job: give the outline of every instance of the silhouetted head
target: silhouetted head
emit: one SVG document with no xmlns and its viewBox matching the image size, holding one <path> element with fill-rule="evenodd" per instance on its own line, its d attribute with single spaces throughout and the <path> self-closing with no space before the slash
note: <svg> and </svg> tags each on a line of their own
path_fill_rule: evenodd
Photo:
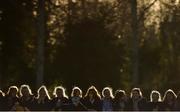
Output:
<svg viewBox="0 0 180 112">
<path fill-rule="evenodd" d="M 117 90 L 115 93 L 115 100 L 125 100 L 127 96 L 126 95 L 125 91 L 123 90 Z"/>
<path fill-rule="evenodd" d="M 160 95 L 159 91 L 153 90 L 150 95 L 150 101 L 153 102 L 161 102 L 162 101 L 161 98 L 161 93 Z"/>
<path fill-rule="evenodd" d="M 99 98 L 100 99 L 101 98 L 97 90 L 94 86 L 90 86 L 92 87 L 89 87 L 86 93 L 85 97 L 92 98 L 96 98 L 94 99 Z"/>
<path fill-rule="evenodd" d="M 13 97 L 17 97 L 18 90 L 17 86 L 10 86 L 8 90 L 7 95 Z"/>
<path fill-rule="evenodd" d="M 105 98 L 114 98 L 112 91 L 112 88 L 108 87 L 105 87 L 102 91 L 102 96 Z"/>
<path fill-rule="evenodd" d="M 50 97 L 47 89 L 46 86 L 45 87 L 44 85 L 40 87 L 37 92 L 38 92 L 38 94 L 37 98 L 43 98 L 48 97 L 46 98 L 50 99 Z"/>
<path fill-rule="evenodd" d="M 68 98 L 65 92 L 65 88 L 61 86 L 56 86 L 58 87 L 55 87 L 53 94 L 54 95 L 56 96 L 54 97 L 62 98 L 60 97 L 64 97 Z"/>
<path fill-rule="evenodd" d="M 71 97 L 75 96 L 76 97 L 82 97 L 82 90 L 78 87 L 74 87 L 72 90 Z"/>
<path fill-rule="evenodd" d="M 131 92 L 131 98 L 136 100 L 137 99 L 142 98 L 142 93 L 140 89 L 141 88 L 133 88 Z"/>
<path fill-rule="evenodd" d="M 177 97 L 173 90 L 169 89 L 165 92 L 163 100 L 163 102 L 172 102 L 170 101 L 174 102 L 175 101 Z"/>
<path fill-rule="evenodd" d="M 27 97 L 33 94 L 32 93 L 32 92 L 29 86 L 30 85 L 21 85 L 20 90 L 20 96 L 23 97 L 21 96 Z"/>
</svg>

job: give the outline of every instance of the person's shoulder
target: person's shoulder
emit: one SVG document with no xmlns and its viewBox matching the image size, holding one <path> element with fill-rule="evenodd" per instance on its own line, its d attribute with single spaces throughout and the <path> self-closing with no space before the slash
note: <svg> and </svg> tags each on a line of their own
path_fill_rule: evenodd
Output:
<svg viewBox="0 0 180 112">
<path fill-rule="evenodd" d="M 67 97 L 63 97 L 63 100 L 67 102 L 71 99 Z"/>
<path fill-rule="evenodd" d="M 35 95 L 30 95 L 30 98 L 35 98 Z"/>
<path fill-rule="evenodd" d="M 80 97 L 81 102 L 83 99 L 83 97 Z"/>
<path fill-rule="evenodd" d="M 57 97 L 54 97 L 50 100 L 52 101 L 56 101 L 57 99 Z"/>
<path fill-rule="evenodd" d="M 35 98 L 32 100 L 33 103 L 37 103 L 38 102 L 38 98 L 37 97 L 33 97 Z"/>
<path fill-rule="evenodd" d="M 162 106 L 163 102 L 157 102 L 157 104 L 161 104 Z"/>
<path fill-rule="evenodd" d="M 83 97 L 82 99 L 83 101 L 87 101 L 88 99 L 88 97 Z"/>
<path fill-rule="evenodd" d="M 133 102 L 132 98 L 128 98 L 127 97 L 126 102 L 129 103 Z"/>
<path fill-rule="evenodd" d="M 73 97 L 70 97 L 66 99 L 70 100 L 68 101 L 71 101 Z"/>
<path fill-rule="evenodd" d="M 19 96 L 18 98 L 17 96 L 12 99 L 15 101 L 19 101 Z"/>
<path fill-rule="evenodd" d="M 148 102 L 146 97 L 142 97 L 140 101 L 143 102 L 149 103 Z"/>
<path fill-rule="evenodd" d="M 10 96 L 9 95 L 5 95 L 4 98 L 4 99 L 8 99 Z"/>
<path fill-rule="evenodd" d="M 45 101 L 47 101 L 48 102 L 52 100 L 51 98 L 45 97 Z"/>
</svg>

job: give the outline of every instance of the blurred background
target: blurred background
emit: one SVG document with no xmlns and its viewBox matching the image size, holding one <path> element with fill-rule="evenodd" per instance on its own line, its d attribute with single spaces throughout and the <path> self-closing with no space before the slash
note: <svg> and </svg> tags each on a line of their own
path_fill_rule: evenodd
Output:
<svg viewBox="0 0 180 112">
<path fill-rule="evenodd" d="M 180 4 L 180 0 L 1 0 L 0 3 L 0 89 L 6 91 L 9 86 L 14 85 L 29 84 L 33 90 L 44 84 L 51 90 L 54 86 L 61 85 L 65 86 L 69 91 L 73 86 L 78 86 L 84 90 L 91 85 L 95 85 L 99 89 L 105 86 L 110 86 L 116 89 L 120 88 L 128 91 L 133 87 L 140 87 L 147 92 L 153 89 L 157 89 L 163 92 L 170 87 L 176 91 L 180 89 Z"/>
</svg>

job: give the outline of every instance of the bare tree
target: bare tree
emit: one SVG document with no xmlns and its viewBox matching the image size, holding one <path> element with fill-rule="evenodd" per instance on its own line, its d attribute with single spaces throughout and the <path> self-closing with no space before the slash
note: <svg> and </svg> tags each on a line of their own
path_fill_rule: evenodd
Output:
<svg viewBox="0 0 180 112">
<path fill-rule="evenodd" d="M 36 84 L 37 84 L 36 86 L 38 87 L 43 84 L 44 72 L 44 53 L 45 37 L 45 25 L 46 27 L 45 23 L 46 25 L 45 20 L 45 0 L 38 0 L 38 17 L 37 22 L 38 32 L 37 47 L 37 73 Z"/>
<path fill-rule="evenodd" d="M 131 9 L 132 23 L 131 21 L 132 29 L 132 39 L 131 39 L 132 41 L 131 46 L 132 44 L 131 48 L 132 46 L 132 56 L 131 54 L 132 58 L 131 56 L 132 60 L 132 70 L 133 86 L 135 86 L 139 85 L 139 40 L 138 27 L 140 22 L 145 15 L 148 10 L 159 0 L 155 0 L 145 7 L 142 12 L 138 15 L 138 7 L 137 7 L 138 5 L 137 0 L 131 0 Z"/>
<path fill-rule="evenodd" d="M 0 43 L 0 85 L 4 84 L 2 82 L 2 40 Z"/>
<path fill-rule="evenodd" d="M 138 85 L 139 73 L 139 69 L 138 71 L 139 66 L 138 55 L 138 44 L 139 46 L 138 39 L 138 24 L 137 9 L 137 0 L 131 0 L 131 8 L 132 20 L 132 24 L 131 22 L 132 26 L 132 73 L 133 77 L 132 75 L 133 81 L 133 86 L 137 86 Z"/>
</svg>

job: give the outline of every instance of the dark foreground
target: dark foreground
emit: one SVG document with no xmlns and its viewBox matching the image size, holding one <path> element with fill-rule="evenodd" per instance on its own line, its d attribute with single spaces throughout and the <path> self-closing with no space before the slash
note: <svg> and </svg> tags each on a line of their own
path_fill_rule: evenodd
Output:
<svg viewBox="0 0 180 112">
<path fill-rule="evenodd" d="M 89 87 L 86 93 L 84 95 L 79 87 L 75 87 L 73 88 L 70 96 L 67 96 L 66 93 L 65 89 L 61 86 L 56 87 L 55 86 L 54 91 L 50 98 L 50 96 L 46 87 L 47 86 L 41 86 L 37 91 L 37 95 L 33 95 L 29 86 L 27 85 L 22 85 L 19 89 L 15 86 L 13 86 L 9 87 L 9 89 L 7 93 L 2 93 L 4 92 L 0 91 L 0 111 L 180 111 L 180 92 L 176 95 L 173 90 L 170 89 L 165 92 L 163 98 L 161 95 L 158 91 L 154 90 L 149 95 L 150 99 L 149 101 L 148 98 L 143 97 L 142 93 L 140 89 L 141 88 L 133 88 L 129 97 L 124 90 L 117 90 L 113 95 L 112 88 L 108 87 L 106 87 L 102 90 L 101 94 L 99 94 L 100 92 L 93 86 Z"/>
</svg>

